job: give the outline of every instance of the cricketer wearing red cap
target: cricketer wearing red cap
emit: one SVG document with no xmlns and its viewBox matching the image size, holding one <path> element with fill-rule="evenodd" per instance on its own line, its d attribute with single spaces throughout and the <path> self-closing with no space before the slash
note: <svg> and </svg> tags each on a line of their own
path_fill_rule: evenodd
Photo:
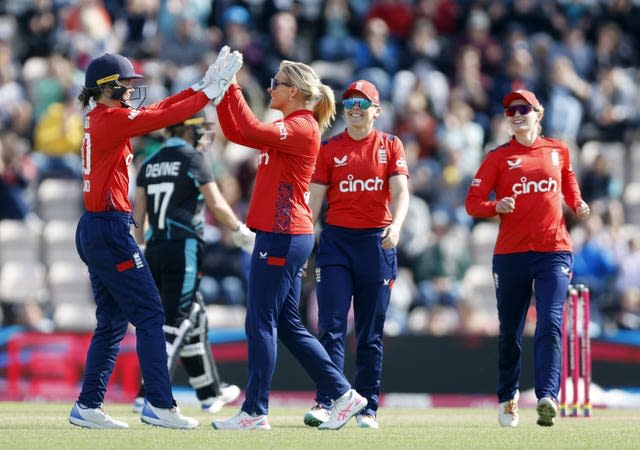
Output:
<svg viewBox="0 0 640 450">
<path fill-rule="evenodd" d="M 504 116 L 514 136 L 510 140 L 487 154 L 470 185 L 465 204 L 468 215 L 479 218 L 498 217 L 500 224 L 492 262 L 500 330 L 498 350 L 498 419 L 501 426 L 514 427 L 519 423 L 518 405 L 521 364 L 522 333 L 532 295 L 535 295 L 536 319 L 534 358 L 534 386 L 537 399 L 538 425 L 551 427 L 558 412 L 557 399 L 560 383 L 561 348 L 560 344 L 563 305 L 571 275 L 573 260 L 571 241 L 563 216 L 564 201 L 581 220 L 589 216 L 589 207 L 583 200 L 571 165 L 569 148 L 563 141 L 542 136 L 541 121 L 545 110 L 533 92 L 526 90 L 515 90 L 505 95 L 502 102 L 505 109 Z"/>
<path fill-rule="evenodd" d="M 368 403 L 356 420 L 359 427 L 378 428 L 376 417 L 378 411 L 382 366 L 382 346 L 383 326 L 397 270 L 396 247 L 409 202 L 408 171 L 403 145 L 399 138 L 375 129 L 374 122 L 381 114 L 379 94 L 374 84 L 365 80 L 358 80 L 350 84 L 342 95 L 343 115 L 348 128 L 322 144 L 310 186 L 310 204 L 315 221 L 326 196 L 328 207 L 318 249 L 316 274 L 318 307 L 319 338 L 334 362 L 342 368 L 344 364 L 344 341 L 347 329 L 348 314 L 353 296 L 357 344 L 355 389 L 368 399 Z M 320 390 L 316 396 L 317 405 L 305 415 L 305 423 L 311 426 L 319 424 L 323 418 L 321 411 L 330 408 L 330 398 Z"/>
<path fill-rule="evenodd" d="M 506 108 L 515 100 L 519 99 L 523 100 L 533 107 L 540 107 L 541 105 L 539 101 L 533 92 L 523 89 L 518 89 L 507 94 L 503 99 L 502 103 L 504 108 Z"/>
<path fill-rule="evenodd" d="M 350 84 L 343 94 L 342 99 L 349 98 L 355 94 L 359 94 L 364 95 L 364 97 L 372 102 L 376 105 L 380 105 L 379 94 L 376 87 L 371 82 L 364 80 L 359 80 Z"/>
</svg>

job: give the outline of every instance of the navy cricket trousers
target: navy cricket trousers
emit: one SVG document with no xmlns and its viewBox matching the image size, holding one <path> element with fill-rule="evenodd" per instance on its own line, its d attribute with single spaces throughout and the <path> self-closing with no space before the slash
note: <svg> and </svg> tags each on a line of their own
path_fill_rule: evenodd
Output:
<svg viewBox="0 0 640 450">
<path fill-rule="evenodd" d="M 246 390 L 246 398 L 241 409 L 247 413 L 263 415 L 268 413 L 268 396 L 276 361 L 278 338 L 283 343 L 314 381 L 317 387 L 328 394 L 332 399 L 336 399 L 348 391 L 351 387 L 339 368 L 334 364 L 321 344 L 301 323 L 299 308 L 301 289 L 301 272 L 303 265 L 311 253 L 314 243 L 314 235 L 292 235 L 257 231 L 254 249 L 251 260 L 245 328 L 248 344 L 248 380 Z"/>
<path fill-rule="evenodd" d="M 167 356 L 163 328 L 165 317 L 159 294 L 145 259 L 130 233 L 131 215 L 123 212 L 108 212 L 94 213 L 86 212 L 80 219 L 76 233 L 76 246 L 81 259 L 87 264 L 96 305 L 97 326 L 88 349 L 82 388 L 78 401 L 84 406 L 96 408 L 103 404 L 108 382 L 114 367 L 120 344 L 130 321 L 136 328 L 137 352 L 146 390 L 146 398 L 154 406 L 161 408 L 170 408 L 174 405 L 167 365 Z"/>
<path fill-rule="evenodd" d="M 537 399 L 547 396 L 556 399 L 560 386 L 561 358 L 561 331 L 563 306 L 570 280 L 573 258 L 570 252 L 526 252 L 493 256 L 494 281 L 496 286 L 497 306 L 500 325 L 498 357 L 499 377 L 497 395 L 500 403 L 512 399 L 519 386 L 521 366 L 522 335 L 532 295 L 534 292 L 536 311 L 536 324 L 534 338 L 534 388 Z"/>
<path fill-rule="evenodd" d="M 396 249 L 384 249 L 381 244 L 383 229 L 350 229 L 326 225 L 321 235 L 318 250 L 316 274 L 317 287 L 319 339 L 333 360 L 342 370 L 344 366 L 345 352 L 344 347 L 352 296 L 353 302 L 356 342 L 356 367 L 354 387 L 369 402 L 361 413 L 376 416 L 381 381 L 383 354 L 383 328 L 393 285 L 397 275 L 397 264 Z M 318 403 L 328 408 L 330 403 L 328 396 L 320 390 L 315 398 Z"/>
</svg>

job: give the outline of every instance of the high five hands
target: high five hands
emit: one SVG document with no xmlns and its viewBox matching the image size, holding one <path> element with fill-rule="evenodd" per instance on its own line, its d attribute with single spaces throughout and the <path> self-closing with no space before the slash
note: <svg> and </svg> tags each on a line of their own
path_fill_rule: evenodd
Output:
<svg viewBox="0 0 640 450">
<path fill-rule="evenodd" d="M 195 91 L 203 91 L 215 106 L 221 101 L 228 88 L 233 81 L 237 72 L 239 71 L 243 63 L 243 56 L 238 50 L 231 52 L 229 46 L 224 46 L 220 51 L 215 62 L 210 65 L 203 78 L 190 87 Z"/>
</svg>

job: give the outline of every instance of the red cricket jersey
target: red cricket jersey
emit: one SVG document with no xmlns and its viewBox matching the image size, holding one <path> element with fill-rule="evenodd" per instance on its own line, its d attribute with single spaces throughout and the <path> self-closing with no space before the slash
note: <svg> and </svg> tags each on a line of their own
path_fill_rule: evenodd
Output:
<svg viewBox="0 0 640 450">
<path fill-rule="evenodd" d="M 367 137 L 361 140 L 355 140 L 345 131 L 323 143 L 316 164 L 316 168 L 311 182 L 328 186 L 326 195 L 328 206 L 325 222 L 329 224 L 347 228 L 381 228 L 391 224 L 392 217 L 389 207 L 390 195 L 389 178 L 398 175 L 409 175 L 402 142 L 395 136 L 374 129 Z"/>
<path fill-rule="evenodd" d="M 110 107 L 99 103 L 86 115 L 82 148 L 84 201 L 86 210 L 91 212 L 114 211 L 131 212 L 131 205 L 128 197 L 129 183 L 128 167 L 133 159 L 133 152 L 131 147 L 130 138 L 148 133 L 185 120 L 192 116 L 206 105 L 208 99 L 204 93 L 197 93 L 189 88 L 158 103 L 138 109 L 119 107 Z"/>
<path fill-rule="evenodd" d="M 488 218 L 496 215 L 495 208 L 497 200 L 489 200 L 490 192 L 495 192 L 497 199 L 513 195 L 517 201 L 514 213 L 500 215 L 500 226 L 494 254 L 505 254 L 532 251 L 540 252 L 571 251 L 572 247 L 568 231 L 564 222 L 562 204 L 564 199 L 569 207 L 574 210 L 576 202 L 582 199 L 576 178 L 571 166 L 569 149 L 563 141 L 543 137 L 537 139 L 531 147 L 521 145 L 514 139 L 487 154 L 471 183 L 467 196 L 465 206 L 468 214 L 475 217 Z"/>
<path fill-rule="evenodd" d="M 231 141 L 260 151 L 258 158 L 259 163 L 246 221 L 250 228 L 267 232 L 290 234 L 313 234 L 312 214 L 308 204 L 309 194 L 309 184 L 320 145 L 320 133 L 318 124 L 309 110 L 300 110 L 272 123 L 262 123 L 257 119 L 248 106 L 238 85 L 234 84 L 217 107 L 218 119 L 225 136 Z"/>
</svg>

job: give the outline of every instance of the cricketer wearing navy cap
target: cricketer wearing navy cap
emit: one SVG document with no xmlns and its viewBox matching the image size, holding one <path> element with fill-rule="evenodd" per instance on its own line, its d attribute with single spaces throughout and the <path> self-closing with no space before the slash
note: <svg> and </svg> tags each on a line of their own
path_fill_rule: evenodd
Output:
<svg viewBox="0 0 640 450">
<path fill-rule="evenodd" d="M 124 106 L 130 107 L 129 100 L 139 100 L 138 106 L 140 106 L 144 100 L 146 93 L 144 86 L 134 88 L 123 85 L 122 81 L 127 80 L 143 78 L 143 75 L 137 73 L 129 59 L 121 55 L 105 53 L 105 54 L 93 60 L 88 67 L 85 76 L 85 87 L 88 89 L 96 89 L 111 88 L 111 93 L 110 98 L 117 100 L 121 100 Z M 123 99 L 128 89 L 134 89 L 137 93 L 132 95 L 127 99 Z"/>
</svg>

